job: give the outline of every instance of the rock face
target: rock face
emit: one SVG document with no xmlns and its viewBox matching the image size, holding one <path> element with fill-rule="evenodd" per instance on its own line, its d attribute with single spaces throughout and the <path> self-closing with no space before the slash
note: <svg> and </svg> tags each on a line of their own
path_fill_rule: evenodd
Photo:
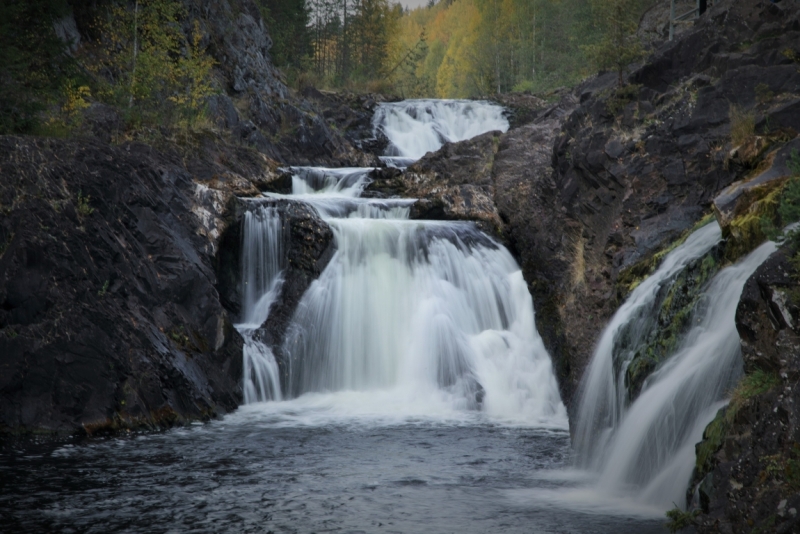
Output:
<svg viewBox="0 0 800 534">
<path fill-rule="evenodd" d="M 695 520 L 699 532 L 766 532 L 787 533 L 800 531 L 800 415 L 797 408 L 800 402 L 800 337 L 797 333 L 800 310 L 800 288 L 796 266 L 790 259 L 797 250 L 779 250 L 759 268 L 746 283 L 736 314 L 737 328 L 741 337 L 746 376 L 735 392 L 731 403 L 705 431 L 704 441 L 697 445 L 698 457 L 694 482 L 689 494 L 691 505 L 702 510 Z"/>
<path fill-rule="evenodd" d="M 380 193 L 405 196 L 420 199 L 412 208 L 411 217 L 421 219 L 472 220 L 484 223 L 484 227 L 496 236 L 501 230 L 502 224 L 494 202 L 494 186 L 492 178 L 492 168 L 501 132 L 489 132 L 472 139 L 457 143 L 447 143 L 437 152 L 427 154 L 403 173 L 391 168 L 377 170 L 372 174 L 373 181 L 366 193 Z"/>
<path fill-rule="evenodd" d="M 319 216 L 313 208 L 300 202 L 281 200 L 260 200 L 244 201 L 238 200 L 236 204 L 234 219 L 222 238 L 217 263 L 220 281 L 219 288 L 223 304 L 237 316 L 241 313 L 241 265 L 242 249 L 241 220 L 245 211 L 254 209 L 259 205 L 268 205 L 277 208 L 282 224 L 282 249 L 285 253 L 286 266 L 283 272 L 284 283 L 267 319 L 257 334 L 259 339 L 272 348 L 281 372 L 283 392 L 287 390 L 288 368 L 282 348 L 286 333 L 301 298 L 312 282 L 318 278 L 329 262 L 336 250 L 332 230 Z"/>
<path fill-rule="evenodd" d="M 0 211 L 0 387 L 0 424 L 5 431 L 85 431 L 89 433 L 127 428 L 168 426 L 186 419 L 208 418 L 235 408 L 241 402 L 241 341 L 217 295 L 211 243 L 201 232 L 200 219 L 194 214 L 196 186 L 188 173 L 145 145 L 130 145 L 117 148 L 91 141 L 70 142 L 0 137 Z"/>
<path fill-rule="evenodd" d="M 528 170 L 520 163 L 508 171 L 500 171 L 504 156 L 531 162 L 528 167 L 535 169 L 544 158 L 523 142 L 509 157 L 502 148 L 525 129 L 507 133 L 495 162 L 497 198 L 503 197 L 503 183 L 518 183 L 519 191 L 536 190 L 535 199 L 524 201 L 525 193 L 506 195 L 519 206 L 504 211 L 513 245 L 521 259 L 535 299 L 538 327 L 559 368 L 562 390 L 568 400 L 576 388 L 599 333 L 628 291 L 631 274 L 646 265 L 655 252 L 693 226 L 710 208 L 711 201 L 720 190 L 751 172 L 761 161 L 760 157 L 744 164 L 728 159 L 731 151 L 729 107 L 734 104 L 753 111 L 756 120 L 776 125 L 777 117 L 800 92 L 800 71 L 776 50 L 793 49 L 800 40 L 797 5 L 722 1 L 678 41 L 663 43 L 643 65 L 630 74 L 628 88 L 617 89 L 613 74 L 602 75 L 581 85 L 573 92 L 580 101 L 572 112 L 565 102 L 560 108 L 568 114 L 554 139 L 552 170 Z M 797 132 L 772 130 L 772 147 L 794 137 Z M 756 98 L 757 83 L 764 83 L 758 94 L 773 93 L 773 100 Z M 770 43 L 750 45 L 760 34 Z M 502 178 L 505 173 L 526 178 Z"/>
</svg>

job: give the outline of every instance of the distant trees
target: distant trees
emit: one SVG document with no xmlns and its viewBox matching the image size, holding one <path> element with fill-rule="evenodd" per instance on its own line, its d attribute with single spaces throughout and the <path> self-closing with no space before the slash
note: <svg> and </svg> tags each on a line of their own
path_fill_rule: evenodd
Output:
<svg viewBox="0 0 800 534">
<path fill-rule="evenodd" d="M 372 80 L 379 80 L 387 67 L 388 59 L 388 43 L 391 36 L 397 33 L 397 23 L 403 15 L 402 7 L 398 4 L 390 4 L 389 0 L 307 0 L 310 9 L 312 54 L 311 62 L 313 70 L 318 78 L 330 84 L 341 85 L 348 83 L 362 83 Z"/>
<path fill-rule="evenodd" d="M 305 0 L 256 0 L 259 6 L 273 42 L 271 53 L 274 63 L 280 67 L 289 67 L 297 69 L 305 68 L 312 51 L 312 32 L 310 26 L 310 8 Z"/>
<path fill-rule="evenodd" d="M 66 45 L 57 36 L 52 25 L 55 21 L 66 14 L 66 4 L 58 0 L 3 0 L 0 4 L 0 134 L 13 133 L 31 133 L 39 126 L 39 114 L 48 104 L 57 99 L 64 83 L 71 71 L 72 62 L 66 54 Z"/>
<path fill-rule="evenodd" d="M 414 68 L 397 69 L 391 77 L 396 88 L 427 87 L 434 89 L 428 96 L 459 97 L 483 95 L 513 91 L 542 91 L 574 83 L 600 68 L 620 70 L 641 55 L 641 47 L 634 36 L 639 17 L 651 0 L 441 0 L 432 5 L 411 11 L 398 22 L 399 32 L 389 39 L 390 57 L 396 60 L 412 49 L 422 33 L 426 36 L 427 53 L 419 56 Z"/>
<path fill-rule="evenodd" d="M 641 0 L 593 0 L 592 5 L 595 17 L 603 31 L 599 42 L 586 47 L 588 54 L 598 67 L 602 69 L 612 69 L 618 73 L 618 84 L 621 88 L 624 84 L 623 74 L 626 68 L 633 62 L 641 58 L 644 54 L 644 50 L 640 41 L 636 34 L 639 19 Z"/>
</svg>

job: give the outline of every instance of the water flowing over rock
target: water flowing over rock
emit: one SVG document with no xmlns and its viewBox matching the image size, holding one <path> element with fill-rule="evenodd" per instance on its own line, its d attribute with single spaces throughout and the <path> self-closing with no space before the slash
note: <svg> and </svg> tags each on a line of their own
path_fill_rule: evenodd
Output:
<svg viewBox="0 0 800 534">
<path fill-rule="evenodd" d="M 414 160 L 418 160 L 430 152 L 436 152 L 446 143 L 454 143 L 467 140 L 493 130 L 504 132 L 510 128 L 502 107 L 485 102 L 474 101 L 442 100 L 407 100 L 396 103 L 386 103 L 379 105 L 373 119 L 374 129 L 384 134 L 390 141 L 386 156 Z"/>
<path fill-rule="evenodd" d="M 651 327 L 661 305 L 656 296 L 692 258 L 700 257 L 720 239 L 719 227 L 714 226 L 700 230 L 666 258 L 660 269 L 636 289 L 617 313 L 601 339 L 584 383 L 575 439 L 579 463 L 598 473 L 597 491 L 629 498 L 666 509 L 681 501 L 694 467 L 695 445 L 741 374 L 742 364 L 740 344 L 736 332 L 736 304 L 747 279 L 775 250 L 775 243 L 766 243 L 738 264 L 722 270 L 707 286 L 692 315 L 692 327 L 678 343 L 674 351 L 645 382 L 640 395 L 629 405 L 623 377 L 632 357 L 631 352 L 641 345 L 647 328 Z"/>
<path fill-rule="evenodd" d="M 297 306 L 284 337 L 261 339 L 273 354 L 279 370 L 282 396 L 291 398 L 311 393 L 386 392 L 402 405 L 400 399 L 416 397 L 415 405 L 427 403 L 455 410 L 477 409 L 499 419 L 560 426 L 566 422 L 550 360 L 535 329 L 532 302 L 516 262 L 503 247 L 478 230 L 473 223 L 408 220 L 414 200 L 367 198 L 361 196 L 374 169 L 296 168 L 291 195 L 269 194 L 273 201 L 302 203 L 314 208 L 332 229 L 337 250 L 317 280 L 310 285 Z M 251 301 L 268 303 L 289 266 L 280 273 L 263 279 Z M 276 234 L 266 217 L 258 225 L 263 236 Z M 269 330 L 273 312 L 268 313 L 263 329 Z M 262 247 L 246 238 L 242 246 Z M 262 273 L 277 270 L 266 262 Z"/>
</svg>

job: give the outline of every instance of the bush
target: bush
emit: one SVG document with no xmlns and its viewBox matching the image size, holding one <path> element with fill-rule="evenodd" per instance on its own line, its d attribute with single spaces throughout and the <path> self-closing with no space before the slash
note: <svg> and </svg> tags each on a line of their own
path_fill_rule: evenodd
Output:
<svg viewBox="0 0 800 534">
<path fill-rule="evenodd" d="M 739 146 L 743 144 L 755 135 L 755 113 L 752 111 L 747 111 L 735 105 L 731 105 L 729 114 L 730 118 L 731 132 L 731 138 L 734 146 Z"/>
</svg>

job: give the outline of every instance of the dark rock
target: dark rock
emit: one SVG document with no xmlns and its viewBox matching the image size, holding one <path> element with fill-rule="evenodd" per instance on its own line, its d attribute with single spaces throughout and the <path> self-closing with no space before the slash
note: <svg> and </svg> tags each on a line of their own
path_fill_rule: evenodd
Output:
<svg viewBox="0 0 800 534">
<path fill-rule="evenodd" d="M 124 124 L 122 119 L 116 109 L 110 106 L 96 102 L 94 102 L 84 111 L 84 125 L 92 134 L 105 142 L 110 142 L 124 130 Z"/>
<path fill-rule="evenodd" d="M 286 267 L 283 273 L 284 283 L 266 321 L 256 334 L 257 338 L 272 348 L 280 369 L 283 391 L 287 391 L 289 370 L 283 350 L 285 336 L 300 300 L 312 282 L 317 279 L 329 262 L 336 250 L 332 230 L 309 205 L 294 201 L 265 199 L 247 201 L 237 200 L 232 221 L 222 238 L 218 260 L 219 282 L 218 287 L 222 301 L 226 308 L 237 314 L 241 313 L 241 247 L 242 243 L 241 222 L 244 213 L 261 205 L 274 206 L 280 215 L 283 227 L 283 246 L 286 256 Z"/>
<path fill-rule="evenodd" d="M 395 170 L 383 170 L 372 173 L 377 178 L 366 190 L 402 195 L 423 200 L 412 208 L 412 218 L 430 218 L 454 220 L 468 219 L 486 222 L 495 229 L 493 233 L 499 233 L 502 224 L 495 205 L 492 172 L 494 158 L 501 132 L 489 132 L 472 139 L 456 143 L 447 143 L 437 152 L 428 154 L 402 173 Z"/>
<path fill-rule="evenodd" d="M 234 129 L 239 123 L 239 115 L 231 99 L 226 95 L 215 95 L 208 98 L 207 104 L 209 116 L 219 128 Z"/>
<path fill-rule="evenodd" d="M 697 518 L 698 532 L 750 532 L 757 530 L 780 533 L 796 532 L 800 526 L 800 495 L 797 490 L 797 467 L 800 462 L 800 387 L 800 337 L 797 332 L 800 309 L 798 275 L 790 258 L 797 252 L 795 244 L 791 245 L 777 252 L 758 268 L 745 285 L 736 313 L 736 323 L 742 342 L 742 350 L 745 363 L 747 389 L 741 390 L 726 410 L 722 411 L 706 430 L 703 441 L 697 445 L 698 463 L 692 488 L 697 488 L 697 500 L 692 500 L 693 490 L 689 492 L 690 504 L 702 511 Z"/>
<path fill-rule="evenodd" d="M 218 297 L 213 262 L 213 242 L 196 212 L 196 186 L 186 171 L 143 144 L 113 147 L 97 142 L 73 142 L 5 137 L 0 138 L 0 199 L 4 216 L 0 220 L 0 393 L 0 427 L 7 432 L 103 432 L 129 428 L 170 426 L 189 419 L 205 419 L 234 409 L 241 402 L 242 343 Z"/>
</svg>

